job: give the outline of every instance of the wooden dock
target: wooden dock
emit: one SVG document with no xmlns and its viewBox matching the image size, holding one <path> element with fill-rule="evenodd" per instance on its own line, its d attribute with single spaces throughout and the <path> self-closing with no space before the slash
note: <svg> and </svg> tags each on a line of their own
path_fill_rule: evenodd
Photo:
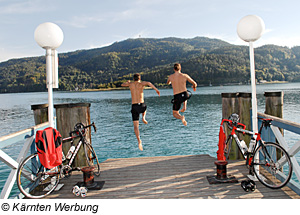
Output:
<svg viewBox="0 0 300 215">
<path fill-rule="evenodd" d="M 245 161 L 239 161 L 229 162 L 227 169 L 227 175 L 233 175 L 238 179 L 239 183 L 208 184 L 207 176 L 211 176 L 216 174 L 216 168 L 214 162 L 216 159 L 208 155 L 190 155 L 186 156 L 145 157 L 135 158 L 109 159 L 101 164 L 101 173 L 100 177 L 95 177 L 95 181 L 105 181 L 104 187 L 100 190 L 88 190 L 88 194 L 86 198 L 103 199 L 198 199 L 260 199 L 264 198 L 269 199 L 299 199 L 300 196 L 287 187 L 277 190 L 273 190 L 266 187 L 259 182 L 256 183 L 257 189 L 253 192 L 246 192 L 240 187 L 240 182 L 246 179 L 248 171 L 245 165 Z M 81 198 L 73 195 L 72 189 L 75 184 L 83 181 L 83 174 L 80 172 L 74 172 L 70 178 L 60 180 L 65 185 L 61 190 L 53 192 L 48 198 L 62 198 L 66 199 L 75 198 Z"/>
</svg>

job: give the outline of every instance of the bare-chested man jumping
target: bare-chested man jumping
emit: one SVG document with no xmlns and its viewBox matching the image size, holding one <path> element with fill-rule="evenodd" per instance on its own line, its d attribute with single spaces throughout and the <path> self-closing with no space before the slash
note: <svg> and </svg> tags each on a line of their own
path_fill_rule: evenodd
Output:
<svg viewBox="0 0 300 215">
<path fill-rule="evenodd" d="M 195 92 L 196 90 L 197 84 L 189 75 L 182 73 L 181 72 L 181 65 L 177 63 L 174 66 L 174 74 L 170 75 L 167 81 L 167 84 L 172 84 L 174 97 L 173 102 L 173 116 L 178 119 L 179 118 L 186 127 L 187 123 L 184 116 L 180 115 L 179 110 L 181 106 L 182 102 L 184 104 L 182 110 L 181 108 L 180 112 L 184 112 L 186 110 L 187 106 L 187 100 L 189 97 L 186 86 L 186 81 L 190 82 L 193 86 L 192 87 Z"/>
<path fill-rule="evenodd" d="M 139 131 L 139 116 L 141 112 L 142 114 L 142 120 L 145 124 L 149 124 L 148 123 L 145 118 L 147 106 L 144 102 L 144 95 L 143 91 L 145 86 L 148 86 L 154 89 L 160 97 L 160 91 L 150 82 L 141 81 L 141 79 L 140 74 L 134 74 L 133 78 L 134 82 L 127 81 L 120 86 L 126 87 L 130 87 L 129 88 L 131 92 L 132 102 L 132 108 L 131 110 L 134 129 L 135 134 L 138 141 L 138 146 L 141 151 L 143 151 L 142 140 L 141 142 Z"/>
</svg>

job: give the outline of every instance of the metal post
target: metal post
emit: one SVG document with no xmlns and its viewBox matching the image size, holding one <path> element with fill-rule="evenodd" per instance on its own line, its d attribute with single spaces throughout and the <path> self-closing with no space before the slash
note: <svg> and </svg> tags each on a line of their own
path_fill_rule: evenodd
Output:
<svg viewBox="0 0 300 215">
<path fill-rule="evenodd" d="M 254 56 L 254 52 L 253 43 L 251 40 L 249 43 L 250 65 L 251 82 L 252 96 L 252 129 L 254 132 L 258 132 L 258 128 L 257 113 L 257 107 L 256 90 L 256 84 L 255 71 Z"/>
<path fill-rule="evenodd" d="M 258 127 L 257 112 L 257 108 L 256 89 L 256 83 L 255 72 L 254 53 L 253 43 L 251 40 L 249 43 L 250 65 L 251 82 L 252 96 L 252 132 L 253 130 L 256 134 L 258 131 Z M 251 175 L 248 175 L 249 178 L 254 181 L 257 181 L 257 179 Z M 256 157 L 253 159 L 257 160 L 258 158 Z M 254 168 L 258 168 L 257 166 Z M 255 135 L 254 138 L 256 138 Z"/>
<path fill-rule="evenodd" d="M 46 68 L 47 78 L 48 96 L 48 119 L 50 127 L 53 127 L 54 129 L 54 118 L 53 109 L 54 111 L 53 102 L 53 82 L 52 65 L 52 52 L 50 48 L 47 48 L 46 51 Z"/>
</svg>

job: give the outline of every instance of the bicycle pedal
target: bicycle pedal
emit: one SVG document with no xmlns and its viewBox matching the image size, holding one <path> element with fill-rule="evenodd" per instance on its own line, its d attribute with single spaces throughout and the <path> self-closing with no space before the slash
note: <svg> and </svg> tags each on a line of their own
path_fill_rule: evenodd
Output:
<svg viewBox="0 0 300 215">
<path fill-rule="evenodd" d="M 256 185 L 254 181 L 253 180 L 249 180 L 249 182 L 248 182 L 250 186 L 250 190 L 253 191 L 256 189 Z"/>
</svg>

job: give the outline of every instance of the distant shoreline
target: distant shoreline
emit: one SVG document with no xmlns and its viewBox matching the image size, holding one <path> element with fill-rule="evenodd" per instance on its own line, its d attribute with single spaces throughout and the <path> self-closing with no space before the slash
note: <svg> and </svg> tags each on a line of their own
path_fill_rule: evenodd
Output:
<svg viewBox="0 0 300 215">
<path fill-rule="evenodd" d="M 129 88 L 127 87 L 117 87 L 115 88 L 111 88 L 93 89 L 85 89 L 77 91 L 78 92 L 85 92 L 102 91 L 107 91 L 124 90 L 129 90 Z M 256 85 L 269 84 L 286 83 L 290 83 L 287 81 L 265 81 L 267 82 L 257 83 L 256 84 Z M 227 84 L 219 85 L 212 85 L 212 87 L 219 86 L 227 86 L 240 85 L 244 85 L 246 84 L 236 83 L 225 83 Z M 161 86 L 158 88 L 163 89 L 171 89 L 171 86 Z M 198 87 L 210 87 L 207 85 L 198 85 Z M 151 87 L 145 87 L 145 89 L 151 89 Z M 249 83 L 248 85 L 250 85 Z"/>
<path fill-rule="evenodd" d="M 111 88 L 93 89 L 73 90 L 68 91 L 54 90 L 54 92 L 89 92 L 106 91 L 110 91 L 125 90 L 129 90 L 129 88 L 127 87 L 117 87 L 115 88 Z M 211 87 L 226 86 L 243 85 L 247 85 L 247 84 L 237 83 L 225 83 L 227 84 L 219 85 L 213 85 L 212 83 L 212 86 L 206 85 L 198 85 L 198 87 Z M 257 85 L 271 84 L 286 83 L 294 83 L 296 82 L 280 81 L 273 81 L 269 82 L 257 83 Z M 166 85 L 164 86 L 160 86 L 157 88 L 162 89 L 172 89 L 171 86 L 166 86 Z M 42 92 L 47 92 L 45 91 L 30 91 L 32 92 L 12 92 L 14 93 L 25 93 Z M 8 94 L 13 93 L 11 92 L 7 93 L 0 93 L 1 94 Z M 151 87 L 145 87 L 145 89 L 151 89 Z M 248 84 L 249 85 L 250 85 L 250 83 Z"/>
<path fill-rule="evenodd" d="M 88 89 L 78 90 L 78 92 L 86 92 L 101 91 L 108 91 L 121 90 L 125 90 L 130 88 L 123 87 L 119 87 L 117 88 L 110 88 L 96 89 Z"/>
<path fill-rule="evenodd" d="M 265 81 L 267 82 L 256 83 L 259 84 L 267 84 L 280 83 L 291 83 L 287 81 L 270 81 L 272 82 Z"/>
</svg>

